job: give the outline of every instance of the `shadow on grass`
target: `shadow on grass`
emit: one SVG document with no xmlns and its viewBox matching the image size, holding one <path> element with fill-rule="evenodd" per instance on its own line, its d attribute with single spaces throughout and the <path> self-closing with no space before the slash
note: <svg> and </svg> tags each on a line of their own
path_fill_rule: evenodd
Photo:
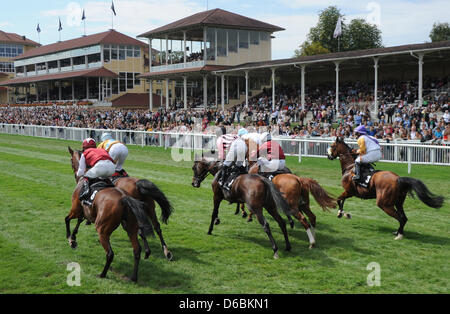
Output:
<svg viewBox="0 0 450 314">
<path fill-rule="evenodd" d="M 404 235 L 405 239 L 417 241 L 423 243 L 437 245 L 443 245 L 447 246 L 450 242 L 450 238 L 431 235 L 430 234 L 420 233 L 413 231 L 409 231 L 407 228 L 407 224 L 404 231 Z M 391 236 L 394 237 L 393 232 L 397 230 L 398 229 L 383 226 L 382 227 L 378 227 L 378 231 L 380 231 L 380 233 L 393 235 Z"/>
</svg>

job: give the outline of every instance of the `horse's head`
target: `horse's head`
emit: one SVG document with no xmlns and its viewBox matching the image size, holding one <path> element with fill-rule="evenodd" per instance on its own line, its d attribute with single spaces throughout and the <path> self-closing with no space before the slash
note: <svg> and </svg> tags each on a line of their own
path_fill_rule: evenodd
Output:
<svg viewBox="0 0 450 314">
<path fill-rule="evenodd" d="M 210 170 L 210 163 L 203 158 L 199 158 L 196 156 L 193 167 L 192 168 L 194 175 L 193 174 L 192 186 L 196 188 L 200 187 L 202 181 L 207 177 Z"/>
<path fill-rule="evenodd" d="M 351 148 L 346 144 L 343 138 L 339 137 L 337 137 L 335 142 L 328 148 L 327 155 L 328 159 L 333 160 L 344 154 L 351 152 Z"/>
<path fill-rule="evenodd" d="M 78 170 L 79 166 L 79 162 L 82 153 L 79 151 L 73 151 L 69 145 L 68 150 L 71 156 L 71 164 L 73 172 L 75 176 L 76 181 L 77 179 L 76 174 Z"/>
</svg>

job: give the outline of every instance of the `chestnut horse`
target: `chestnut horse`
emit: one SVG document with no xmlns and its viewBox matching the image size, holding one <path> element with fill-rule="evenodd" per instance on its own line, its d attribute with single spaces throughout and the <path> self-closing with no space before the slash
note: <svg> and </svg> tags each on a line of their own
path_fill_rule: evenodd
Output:
<svg viewBox="0 0 450 314">
<path fill-rule="evenodd" d="M 296 216 L 307 232 L 310 237 L 309 231 L 311 229 L 313 236 L 310 240 L 310 249 L 315 245 L 315 237 L 316 217 L 310 208 L 310 204 L 309 193 L 311 193 L 316 201 L 324 211 L 329 211 L 330 208 L 336 208 L 336 200 L 314 180 L 309 178 L 301 178 L 294 174 L 278 174 L 271 180 L 275 186 L 282 194 L 289 204 L 292 213 L 299 212 Z M 256 164 L 250 168 L 249 174 L 258 174 L 258 165 Z M 303 215 L 304 214 L 308 217 L 309 223 Z"/>
<path fill-rule="evenodd" d="M 328 150 L 328 158 L 332 160 L 339 158 L 341 164 L 342 174 L 342 178 L 341 183 L 345 191 L 338 197 L 339 213 L 339 219 L 344 213 L 343 207 L 346 199 L 355 196 L 364 199 L 372 199 L 376 198 L 378 207 L 399 222 L 400 226 L 398 230 L 394 233 L 396 240 L 403 238 L 404 227 L 407 221 L 407 218 L 404 212 L 403 205 L 408 193 L 413 197 L 412 190 L 416 193 L 420 200 L 428 206 L 434 208 L 440 208 L 444 200 L 443 196 L 437 196 L 430 192 L 423 182 L 417 179 L 406 177 L 401 177 L 394 173 L 389 171 L 381 171 L 374 173 L 370 182 L 368 188 L 361 187 L 352 180 L 355 161 L 357 154 L 353 149 L 346 144 L 342 138 L 338 137 Z"/>
<path fill-rule="evenodd" d="M 76 177 L 76 174 L 81 156 L 81 151 L 74 152 L 69 146 L 69 151 L 71 154 L 71 161 L 77 185 L 72 195 L 72 204 L 70 214 L 65 218 L 66 228 L 66 235 L 70 246 L 74 249 L 77 247 L 76 236 L 79 227 L 83 220 L 86 219 L 95 225 L 99 237 L 99 241 L 106 253 L 106 263 L 102 272 L 99 276 L 105 278 L 114 257 L 114 253 L 111 247 L 110 240 L 111 235 L 121 224 L 126 231 L 133 247 L 134 259 L 134 270 L 130 279 L 135 282 L 138 280 L 138 270 L 141 253 L 141 247 L 138 240 L 138 233 L 143 237 L 149 234 L 153 234 L 153 228 L 145 212 L 145 203 L 137 200 L 129 196 L 119 188 L 111 187 L 106 188 L 98 192 L 91 207 L 84 206 L 79 199 L 79 195 L 82 185 L 80 177 Z M 73 232 L 70 231 L 70 221 L 73 219 L 78 219 L 77 225 Z"/>
<path fill-rule="evenodd" d="M 249 211 L 255 215 L 266 233 L 271 243 L 274 254 L 274 258 L 278 259 L 278 247 L 271 233 L 270 227 L 263 214 L 264 207 L 277 222 L 284 235 L 287 252 L 291 250 L 291 245 L 287 234 L 286 223 L 279 214 L 277 208 L 287 215 L 290 215 L 289 205 L 272 183 L 272 182 L 262 176 L 245 174 L 238 176 L 233 183 L 230 191 L 224 191 L 220 186 L 218 182 L 218 177 L 217 173 L 212 183 L 212 188 L 214 195 L 213 201 L 214 205 L 210 226 L 207 235 L 211 235 L 218 215 L 220 203 L 224 200 L 234 203 L 246 203 Z M 205 167 L 205 161 L 201 161 L 196 160 L 193 167 L 194 175 L 193 184 L 200 186 L 199 184 L 208 174 L 208 172 L 199 172 L 200 169 Z"/>
</svg>

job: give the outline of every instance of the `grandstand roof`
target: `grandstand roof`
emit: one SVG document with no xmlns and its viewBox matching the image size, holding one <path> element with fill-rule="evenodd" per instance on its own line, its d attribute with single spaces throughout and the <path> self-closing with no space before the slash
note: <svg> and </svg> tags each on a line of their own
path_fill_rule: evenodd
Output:
<svg viewBox="0 0 450 314">
<path fill-rule="evenodd" d="M 106 77 L 117 78 L 118 76 L 117 74 L 107 69 L 102 67 L 103 68 L 92 69 L 88 69 L 79 71 L 60 73 L 44 75 L 35 76 L 27 77 L 22 77 L 14 78 L 10 80 L 4 81 L 0 83 L 0 86 L 5 86 L 25 84 L 36 82 L 50 81 L 57 80 L 80 77 Z"/>
<path fill-rule="evenodd" d="M 41 45 L 37 43 L 29 39 L 28 39 L 24 36 L 19 35 L 15 33 L 7 33 L 3 31 L 0 30 L 0 42 L 3 43 L 9 43 L 22 44 L 32 46 L 39 46 Z"/>
<path fill-rule="evenodd" d="M 382 48 L 369 49 L 343 52 L 323 54 L 310 56 L 304 56 L 296 58 L 281 59 L 269 61 L 257 62 L 252 62 L 230 67 L 227 69 L 216 71 L 219 72 L 223 72 L 262 68 L 278 67 L 299 64 L 316 64 L 322 62 L 344 61 L 346 60 L 367 58 L 400 55 L 415 53 L 415 54 L 422 53 L 428 53 L 443 50 L 450 50 L 450 41 L 443 41 L 441 42 L 428 43 L 405 45 Z"/>
<path fill-rule="evenodd" d="M 53 53 L 63 51 L 84 47 L 101 44 L 131 45 L 135 45 L 143 47 L 147 47 L 147 45 L 141 41 L 118 32 L 114 30 L 108 30 L 108 31 L 100 33 L 73 39 L 43 46 L 37 48 L 29 51 L 15 58 L 15 60 L 19 60 Z"/>
<path fill-rule="evenodd" d="M 285 30 L 283 28 L 243 16 L 235 13 L 216 8 L 214 9 L 198 13 L 147 32 L 140 35 L 138 37 L 156 38 L 156 36 L 193 28 L 201 26 L 221 27 L 242 29 L 251 30 L 263 30 L 273 32 Z"/>
<path fill-rule="evenodd" d="M 144 73 L 138 76 L 138 78 L 146 78 L 162 76 L 180 76 L 184 74 L 193 73 L 199 74 L 204 73 L 210 72 L 217 71 L 229 68 L 228 66 L 207 65 L 202 67 L 186 68 L 173 70 L 154 72 L 150 72 Z"/>
</svg>

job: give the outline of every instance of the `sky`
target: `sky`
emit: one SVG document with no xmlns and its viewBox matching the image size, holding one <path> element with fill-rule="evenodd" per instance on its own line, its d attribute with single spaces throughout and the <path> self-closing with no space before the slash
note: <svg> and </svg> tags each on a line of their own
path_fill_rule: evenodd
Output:
<svg viewBox="0 0 450 314">
<path fill-rule="evenodd" d="M 351 0 L 246 0 L 115 0 L 114 4 L 117 15 L 114 19 L 114 29 L 135 38 L 140 34 L 196 13 L 210 9 L 219 8 L 269 23 L 285 28 L 287 30 L 276 33 L 272 46 L 272 59 L 291 58 L 299 45 L 305 41 L 310 28 L 317 24 L 319 12 L 331 5 L 336 5 L 344 16 L 347 23 L 356 18 L 362 18 L 371 23 L 378 25 L 382 32 L 383 45 L 386 47 L 407 44 L 430 42 L 429 34 L 434 22 L 450 22 L 450 0 Z M 37 23 L 41 28 L 40 43 L 45 45 L 59 41 L 58 25 L 61 17 L 62 26 L 61 39 L 66 40 L 82 36 L 84 32 L 84 25 L 81 20 L 83 8 L 86 15 L 86 31 L 87 35 L 105 31 L 111 28 L 112 24 L 111 0 L 87 0 L 83 1 L 59 0 L 15 0 L 11 1 L 1 0 L 2 4 L 0 15 L 0 30 L 19 34 L 38 42 Z"/>
</svg>

